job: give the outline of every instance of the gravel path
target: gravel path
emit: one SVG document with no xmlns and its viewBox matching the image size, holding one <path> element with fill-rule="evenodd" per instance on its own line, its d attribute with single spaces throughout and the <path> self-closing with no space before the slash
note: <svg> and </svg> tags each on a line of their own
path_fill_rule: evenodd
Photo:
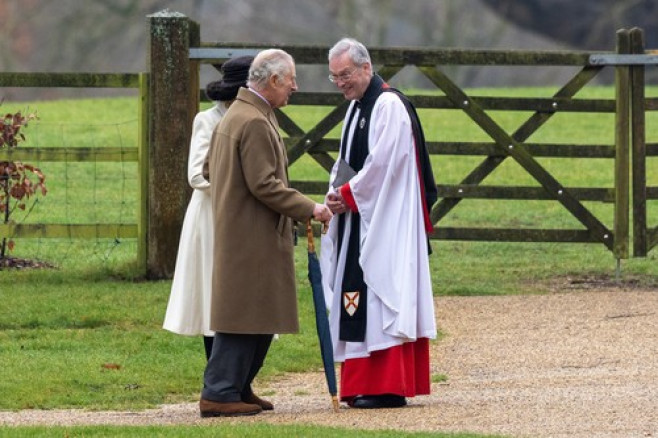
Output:
<svg viewBox="0 0 658 438">
<path fill-rule="evenodd" d="M 98 412 L 74 410 L 0 412 L 0 425 L 101 424 L 132 425 L 159 424 L 212 424 L 216 422 L 235 422 L 300 423 L 370 429 L 388 428 L 409 431 L 465 431 L 521 437 L 617 438 L 636 437 L 658 437 L 658 290 L 608 288 L 601 290 L 580 290 L 544 295 L 489 297 L 443 297 L 436 300 L 437 319 L 444 337 L 433 346 L 433 372 L 448 376 L 447 382 L 433 384 L 433 395 L 411 399 L 408 408 L 374 411 L 360 411 L 344 407 L 337 413 L 333 413 L 321 372 L 286 376 L 257 389 L 275 403 L 275 411 L 240 419 L 199 419 L 196 403 L 163 406 L 159 409 L 135 412 Z"/>
</svg>

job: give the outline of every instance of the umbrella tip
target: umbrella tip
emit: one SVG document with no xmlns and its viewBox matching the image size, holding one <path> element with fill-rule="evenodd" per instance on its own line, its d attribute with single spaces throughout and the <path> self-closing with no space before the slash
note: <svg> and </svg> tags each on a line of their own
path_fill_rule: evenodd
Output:
<svg viewBox="0 0 658 438">
<path fill-rule="evenodd" d="M 332 401 L 334 412 L 339 412 L 339 402 L 337 396 L 332 396 Z"/>
</svg>

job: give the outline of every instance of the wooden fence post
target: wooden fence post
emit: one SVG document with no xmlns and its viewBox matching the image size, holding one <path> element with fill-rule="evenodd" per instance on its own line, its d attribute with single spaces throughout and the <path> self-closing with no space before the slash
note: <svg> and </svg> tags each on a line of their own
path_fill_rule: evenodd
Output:
<svg viewBox="0 0 658 438">
<path fill-rule="evenodd" d="M 645 65 L 633 65 L 630 73 L 631 85 L 631 118 L 632 166 L 632 190 L 633 238 L 633 257 L 647 257 L 647 219 L 646 200 L 647 196 L 646 181 L 646 149 L 645 96 Z M 644 34 L 642 29 L 634 28 L 630 32 L 630 45 L 632 54 L 644 54 L 645 50 Z"/>
<path fill-rule="evenodd" d="M 617 260 L 628 258 L 629 248 L 629 174 L 630 170 L 629 149 L 630 88 L 629 83 L 629 66 L 625 65 L 615 66 L 616 113 L 615 128 L 615 168 L 614 173 L 615 187 L 614 235 L 613 254 Z M 629 30 L 622 29 L 617 32 L 617 54 L 630 54 L 630 43 Z"/>
<path fill-rule="evenodd" d="M 149 166 L 148 159 L 149 144 L 148 140 L 149 136 L 149 132 L 148 128 L 149 124 L 149 77 L 148 73 L 139 73 L 139 100 L 138 117 L 139 121 L 138 156 L 139 205 L 138 224 L 138 264 L 141 275 L 145 275 L 147 272 L 148 261 L 147 257 L 148 253 L 148 194 L 149 190 L 148 177 Z"/>
<path fill-rule="evenodd" d="M 187 182 L 187 162 L 192 116 L 188 99 L 191 77 L 189 64 L 190 22 L 185 15 L 165 10 L 149 16 L 149 43 L 148 62 L 150 75 L 149 146 L 148 159 L 149 163 L 147 271 L 147 277 L 153 279 L 169 278 L 173 276 L 180 232 L 190 192 Z"/>
</svg>

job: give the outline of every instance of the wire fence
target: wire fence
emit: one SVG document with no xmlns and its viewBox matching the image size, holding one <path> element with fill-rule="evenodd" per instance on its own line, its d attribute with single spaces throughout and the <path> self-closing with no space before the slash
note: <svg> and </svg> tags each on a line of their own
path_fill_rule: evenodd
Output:
<svg viewBox="0 0 658 438">
<path fill-rule="evenodd" d="M 25 210 L 11 209 L 10 219 L 13 223 L 22 225 L 39 224 L 45 229 L 43 237 L 14 237 L 15 246 L 9 257 L 65 269 L 73 268 L 92 269 L 110 269 L 133 262 L 137 252 L 137 239 L 119 237 L 90 237 L 80 238 L 73 234 L 53 237 L 51 233 L 52 226 L 65 225 L 70 226 L 90 224 L 102 225 L 113 224 L 133 224 L 137 222 L 139 211 L 139 195 L 138 164 L 135 159 L 138 130 L 138 119 L 112 123 L 85 123 L 33 121 L 25 131 L 26 139 L 19 149 L 30 154 L 23 161 L 38 166 L 46 176 L 47 195 L 39 195 L 28 202 Z"/>
</svg>

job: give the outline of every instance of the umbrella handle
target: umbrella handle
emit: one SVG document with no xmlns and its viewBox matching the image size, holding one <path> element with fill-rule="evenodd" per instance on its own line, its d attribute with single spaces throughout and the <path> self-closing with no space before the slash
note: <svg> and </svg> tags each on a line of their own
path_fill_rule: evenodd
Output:
<svg viewBox="0 0 658 438">
<path fill-rule="evenodd" d="M 308 247 L 308 251 L 311 252 L 315 252 L 313 236 L 313 231 L 311 223 L 311 219 L 307 219 L 307 231 Z"/>
</svg>

